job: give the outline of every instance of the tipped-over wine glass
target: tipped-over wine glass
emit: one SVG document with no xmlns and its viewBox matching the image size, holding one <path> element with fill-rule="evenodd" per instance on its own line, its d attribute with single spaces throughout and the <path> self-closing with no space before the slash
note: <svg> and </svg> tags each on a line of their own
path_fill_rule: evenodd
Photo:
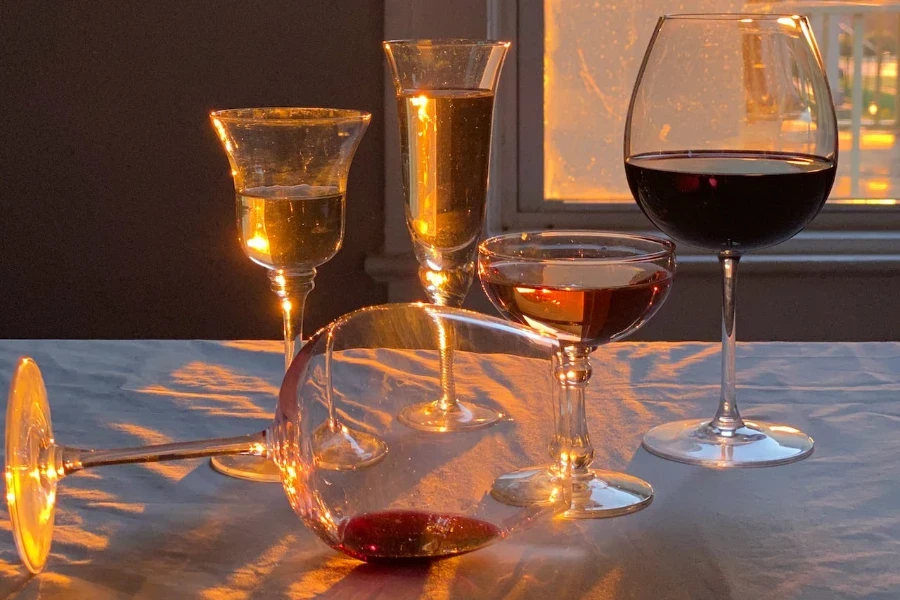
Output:
<svg viewBox="0 0 900 600">
<path fill-rule="evenodd" d="M 506 421 L 489 430 L 475 430 L 450 437 L 425 435 L 400 424 L 391 416 L 418 400 L 422 392 L 440 389 L 440 353 L 435 329 L 452 332 L 457 342 L 458 359 L 467 371 L 459 386 L 484 404 L 528 414 L 524 407 L 550 409 L 551 377 L 542 382 L 531 374 L 546 371 L 555 346 L 553 340 L 528 329 L 468 311 L 424 304 L 395 304 L 363 309 L 340 318 L 314 335 L 297 354 L 281 386 L 273 424 L 264 431 L 239 437 L 111 450 L 86 450 L 58 445 L 54 440 L 46 392 L 37 364 L 22 358 L 12 379 L 6 417 L 6 465 L 7 499 L 12 529 L 22 562 L 34 574 L 44 567 L 51 545 L 58 480 L 83 469 L 106 465 L 149 462 L 219 455 L 249 455 L 269 458 L 278 466 L 283 486 L 294 512 L 325 544 L 364 561 L 439 558 L 471 551 L 506 537 L 565 506 L 565 489 L 550 506 L 513 507 L 498 501 L 491 495 L 491 482 L 502 473 L 523 466 L 541 452 L 531 442 L 547 415 L 538 413 L 528 425 Z M 314 436 L 334 413 L 356 430 L 385 441 L 391 450 L 380 463 L 358 470 L 333 470 L 320 464 Z M 500 373 L 503 381 L 529 380 L 521 390 L 507 390 L 491 376 Z"/>
<path fill-rule="evenodd" d="M 461 306 L 473 279 L 477 243 L 481 235 L 486 206 L 491 144 L 494 96 L 509 42 L 452 39 L 393 41 L 385 42 L 384 46 L 395 84 L 399 115 L 403 183 L 406 202 L 407 224 L 419 265 L 419 278 L 430 301 L 438 305 Z M 459 397 L 454 383 L 453 338 L 439 331 L 444 351 L 441 394 L 438 399 L 410 407 L 400 416 L 402 422 L 416 429 L 439 432 L 456 431 L 487 426 L 497 422 L 503 415 Z"/>
<path fill-rule="evenodd" d="M 631 191 L 641 209 L 658 228 L 679 242 L 717 252 L 723 273 L 722 380 L 719 407 L 713 419 L 693 419 L 660 425 L 646 434 L 643 443 L 649 452 L 680 462 L 721 467 L 781 465 L 807 457 L 813 450 L 813 439 L 791 426 L 743 419 L 738 410 L 735 393 L 735 285 L 738 262 L 744 254 L 784 242 L 802 230 L 825 204 L 835 176 L 838 151 L 837 127 L 831 93 L 807 18 L 794 15 L 721 14 L 717 15 L 669 15 L 658 20 L 635 85 L 627 117 L 624 144 L 625 168 Z"/>
<path fill-rule="evenodd" d="M 544 504 L 552 499 L 565 480 L 571 476 L 571 496 L 566 518 L 596 518 L 616 516 L 640 510 L 652 501 L 652 487 L 641 479 L 622 473 L 592 469 L 593 452 L 585 417 L 585 391 L 591 376 L 590 353 L 601 345 L 626 337 L 641 327 L 657 312 L 670 290 L 675 270 L 674 244 L 654 237 L 589 231 L 558 231 L 510 233 L 486 239 L 479 245 L 479 277 L 487 296 L 505 317 L 557 338 L 559 348 L 553 371 L 559 386 L 555 414 L 556 431 L 548 450 L 554 463 L 505 474 L 494 483 L 493 492 L 497 498 L 514 505 Z"/>
<path fill-rule="evenodd" d="M 283 318 L 285 370 L 293 360 L 297 339 L 302 340 L 302 325 L 305 300 L 314 287 L 316 268 L 333 258 L 342 245 L 345 219 L 345 194 L 348 174 L 355 151 L 372 117 L 364 111 L 324 108 L 249 108 L 214 111 L 209 115 L 231 164 L 236 198 L 237 224 L 243 249 L 248 258 L 267 269 L 272 288 L 280 301 Z M 333 417 L 316 435 L 321 461 L 337 469 L 361 468 L 380 460 L 386 449 L 379 439 L 352 430 Z M 216 469 L 227 475 L 257 481 L 280 481 L 278 469 L 268 460 L 255 456 L 216 456 L 211 462 Z"/>
</svg>

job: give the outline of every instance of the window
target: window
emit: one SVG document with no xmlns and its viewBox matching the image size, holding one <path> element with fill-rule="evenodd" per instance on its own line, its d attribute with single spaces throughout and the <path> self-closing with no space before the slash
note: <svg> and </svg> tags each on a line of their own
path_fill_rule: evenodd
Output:
<svg viewBox="0 0 900 600">
<path fill-rule="evenodd" d="M 625 115 L 635 77 L 658 15 L 668 12 L 783 12 L 809 15 L 825 62 L 838 113 L 840 136 L 839 172 L 828 205 L 805 234 L 768 252 L 781 254 L 840 253 L 896 253 L 900 221 L 900 141 L 898 70 L 898 43 L 900 39 L 900 2 L 873 5 L 853 2 L 742 2 L 734 0 L 635 0 L 547 0 L 535 2 L 496 1 L 494 35 L 516 39 L 499 100 L 499 150 L 495 167 L 493 229 L 590 226 L 607 228 L 652 229 L 633 203 L 623 172 L 622 145 Z"/>
</svg>

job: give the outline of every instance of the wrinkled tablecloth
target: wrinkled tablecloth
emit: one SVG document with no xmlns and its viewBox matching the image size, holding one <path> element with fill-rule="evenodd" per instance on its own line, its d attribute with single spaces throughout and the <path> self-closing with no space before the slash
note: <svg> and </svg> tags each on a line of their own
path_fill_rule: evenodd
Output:
<svg viewBox="0 0 900 600">
<path fill-rule="evenodd" d="M 622 343 L 599 349 L 593 356 L 594 374 L 586 406 L 598 466 L 623 470 L 652 482 L 657 493 L 650 508 L 621 518 L 576 522 L 553 520 L 476 553 L 428 564 L 399 567 L 363 564 L 330 549 L 300 524 L 278 484 L 255 484 L 218 475 L 205 460 L 109 467 L 77 473 L 60 483 L 53 550 L 45 572 L 32 578 L 18 562 L 4 506 L 0 526 L 0 598 L 202 598 L 212 600 L 256 598 L 424 598 L 769 599 L 824 600 L 849 598 L 900 599 L 900 343 L 743 343 L 738 348 L 738 396 L 744 416 L 783 422 L 803 429 L 816 439 L 814 456 L 793 465 L 759 469 L 716 470 L 663 461 L 640 448 L 641 435 L 654 425 L 679 418 L 712 416 L 718 396 L 719 346 L 705 343 Z M 0 386 L 7 389 L 15 360 L 24 353 L 33 356 L 44 371 L 57 441 L 79 447 L 115 447 L 244 434 L 268 425 L 282 373 L 281 344 L 277 342 L 0 340 Z M 511 385 L 529 385 L 525 376 L 507 378 Z"/>
</svg>

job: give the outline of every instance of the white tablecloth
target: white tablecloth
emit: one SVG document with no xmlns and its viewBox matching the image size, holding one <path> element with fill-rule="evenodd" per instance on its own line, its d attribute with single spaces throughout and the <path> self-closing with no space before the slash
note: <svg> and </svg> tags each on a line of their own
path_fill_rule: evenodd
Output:
<svg viewBox="0 0 900 600">
<path fill-rule="evenodd" d="M 206 460 L 110 467 L 75 474 L 61 482 L 53 550 L 45 573 L 33 578 L 19 565 L 4 506 L 0 537 L 0 598 L 197 598 L 237 600 L 247 598 L 621 598 L 686 600 L 900 598 L 900 344 L 739 344 L 739 399 L 745 416 L 780 421 L 802 428 L 817 440 L 814 456 L 797 464 L 766 469 L 714 470 L 663 461 L 640 449 L 640 436 L 650 427 L 669 420 L 713 415 L 718 392 L 719 358 L 717 345 L 701 343 L 617 343 L 596 353 L 587 411 L 599 466 L 625 470 L 650 481 L 657 491 L 653 504 L 642 512 L 615 519 L 576 522 L 551 521 L 481 551 L 428 565 L 397 567 L 362 564 L 328 548 L 298 522 L 278 484 L 255 484 L 224 477 L 211 470 Z M 17 356 L 33 355 L 45 373 L 57 440 L 76 447 L 114 447 L 233 435 L 259 430 L 268 425 L 281 375 L 281 344 L 270 342 L 141 341 L 1 341 L 0 384 L 5 391 Z"/>
</svg>

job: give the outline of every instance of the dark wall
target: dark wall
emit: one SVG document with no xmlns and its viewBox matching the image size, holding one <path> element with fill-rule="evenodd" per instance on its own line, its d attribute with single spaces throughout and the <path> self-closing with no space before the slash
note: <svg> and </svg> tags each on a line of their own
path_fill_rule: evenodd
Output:
<svg viewBox="0 0 900 600">
<path fill-rule="evenodd" d="M 206 116 L 214 108 L 253 106 L 327 106 L 364 109 L 375 113 L 349 176 L 346 239 L 339 255 L 321 268 L 307 306 L 307 331 L 352 308 L 385 301 L 386 290 L 363 274 L 364 254 L 379 250 L 383 241 L 383 0 L 287 0 L 233 1 L 193 0 L 38 2 L 0 2 L 0 337 L 53 338 L 177 337 L 186 338 L 280 338 L 280 315 L 264 271 L 244 257 L 238 246 L 229 166 Z"/>
</svg>

